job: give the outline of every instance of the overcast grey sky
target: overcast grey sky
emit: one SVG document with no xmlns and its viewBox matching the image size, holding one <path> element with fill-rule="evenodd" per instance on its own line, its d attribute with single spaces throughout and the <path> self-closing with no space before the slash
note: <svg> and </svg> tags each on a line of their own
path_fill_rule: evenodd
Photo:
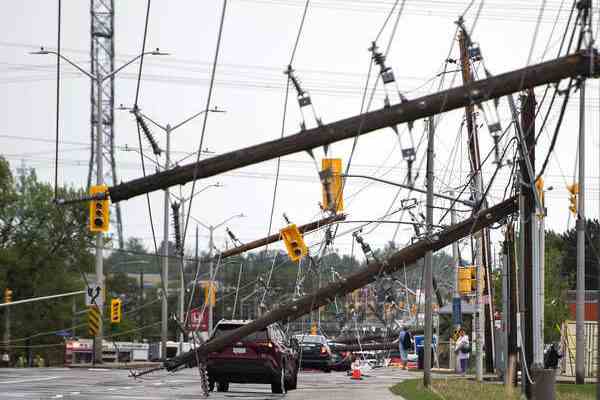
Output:
<svg viewBox="0 0 600 400">
<path fill-rule="evenodd" d="M 218 154 L 278 137 L 281 130 L 285 80 L 283 71 L 288 64 L 305 0 L 229 0 L 212 104 L 227 110 L 225 114 L 210 114 L 204 147 Z M 39 46 L 56 47 L 57 0 L 25 0 L 6 3 L 0 16 L 0 110 L 0 153 L 9 159 L 13 170 L 22 163 L 36 169 L 41 180 L 53 180 L 55 105 L 55 58 L 27 54 Z M 390 0 L 313 0 L 310 6 L 294 65 L 325 124 L 358 113 L 370 58 L 369 49 L 394 1 Z M 161 123 L 175 124 L 204 107 L 222 2 L 215 0 L 194 1 L 154 0 L 151 7 L 147 48 L 159 47 L 172 56 L 145 58 L 140 100 L 142 111 Z M 452 44 L 452 58 L 459 57 L 454 37 L 456 19 L 470 2 L 466 0 L 407 0 L 388 60 L 406 97 L 413 98 L 435 91 L 440 80 L 431 80 L 440 72 Z M 197 188 L 219 181 L 226 186 L 207 190 L 194 200 L 192 215 L 208 224 L 215 224 L 243 211 L 249 217 L 235 220 L 228 225 L 243 242 L 267 235 L 276 163 L 268 162 L 199 182 Z M 473 36 L 480 44 L 488 67 L 494 74 L 525 66 L 542 1 L 497 0 L 485 2 Z M 89 152 L 90 81 L 64 63 L 62 69 L 59 183 L 85 187 Z M 283 226 L 282 212 L 300 225 L 319 216 L 320 186 L 316 169 L 307 153 L 284 157 L 275 209 L 274 230 Z M 546 196 L 549 213 L 547 227 L 560 231 L 574 225 L 568 213 L 568 199 L 565 184 L 571 181 L 576 158 L 577 94 L 570 103 L 562 132 L 544 180 L 555 189 Z M 465 184 L 468 171 L 464 135 L 457 141 L 462 111 L 445 114 L 436 131 L 436 191 Z M 401 182 L 406 172 L 391 128 L 360 137 L 351 171 Z M 393 187 L 380 184 L 364 187 L 366 181 L 348 180 L 345 193 L 349 220 L 375 219 L 400 205 Z M 146 0 L 115 1 L 116 62 L 118 66 L 141 51 Z M 89 68 L 90 16 L 88 0 L 63 0 L 63 54 Z M 587 143 L 588 215 L 597 218 L 599 197 L 598 116 L 600 92 L 596 81 L 588 85 L 588 139 Z M 548 0 L 531 62 L 554 58 L 572 1 Z M 137 130 L 129 112 L 115 112 L 118 172 L 123 182 L 142 175 L 138 154 L 121 150 L 124 146 L 137 147 Z M 152 239 L 144 196 L 123 202 L 125 236 L 141 237 L 150 249 Z M 198 119 L 172 135 L 173 158 L 179 159 L 198 148 L 202 119 Z M 137 64 L 120 73 L 116 80 L 115 103 L 129 105 L 134 102 Z M 370 245 L 380 247 L 393 237 L 395 226 L 388 224 L 365 230 Z M 294 95 L 289 102 L 285 134 L 297 133 L 301 117 Z M 162 193 L 151 195 L 156 232 L 162 232 Z M 492 202 L 501 200 L 509 171 L 504 168 L 490 194 Z M 351 141 L 332 145 L 332 154 L 346 162 L 350 153 Z M 491 150 L 491 138 L 484 126 L 480 131 L 482 155 Z M 545 158 L 552 131 L 543 133 L 537 160 Z M 350 252 L 351 235 L 340 236 L 334 246 L 344 252 Z M 412 234 L 411 227 L 401 227 L 396 241 L 406 243 Z M 476 0 L 465 17 L 469 27 L 481 2 Z M 384 49 L 391 35 L 390 23 L 377 44 Z M 500 104 L 504 127 L 510 118 L 505 100 Z M 417 121 L 414 132 L 415 142 L 422 138 L 423 122 Z M 224 246 L 224 229 L 217 232 L 217 246 Z M 377 95 L 371 109 L 382 107 L 382 97 Z M 417 166 L 425 156 L 424 145 L 419 149 Z M 172 190 L 188 195 L 191 185 Z M 562 2 L 563 8 L 552 36 L 551 32 Z M 154 128 L 158 141 L 164 146 L 164 135 Z M 201 231 L 202 248 L 206 248 L 206 232 Z M 491 176 L 494 167 L 490 162 L 484 174 Z M 416 184 L 424 188 L 424 172 Z M 320 240 L 320 235 L 312 235 L 308 242 Z M 457 152 L 451 151 L 457 142 L 461 144 Z M 314 153 L 321 159 L 321 148 Z M 407 197 L 403 190 L 398 199 Z M 346 224 L 341 231 L 354 227 Z"/>
</svg>

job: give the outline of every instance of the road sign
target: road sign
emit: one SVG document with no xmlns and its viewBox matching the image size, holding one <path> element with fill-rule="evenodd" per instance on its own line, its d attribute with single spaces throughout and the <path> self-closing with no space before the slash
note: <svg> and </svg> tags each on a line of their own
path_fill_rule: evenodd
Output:
<svg viewBox="0 0 600 400">
<path fill-rule="evenodd" d="M 452 311 L 453 323 L 455 325 L 461 325 L 462 323 L 461 299 L 459 298 L 453 298 L 452 307 L 453 313 Z"/>
<path fill-rule="evenodd" d="M 97 336 L 99 332 L 101 320 L 100 308 L 96 305 L 92 305 L 88 307 L 88 331 L 91 336 Z"/>
<path fill-rule="evenodd" d="M 99 285 L 92 284 L 86 288 L 86 306 L 96 305 L 100 307 L 104 305 L 102 289 Z"/>
</svg>

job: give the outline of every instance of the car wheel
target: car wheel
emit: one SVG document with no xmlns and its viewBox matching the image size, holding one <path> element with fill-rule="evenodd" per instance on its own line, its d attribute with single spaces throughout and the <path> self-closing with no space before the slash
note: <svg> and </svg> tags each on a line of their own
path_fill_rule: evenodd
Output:
<svg viewBox="0 0 600 400">
<path fill-rule="evenodd" d="M 286 391 L 285 378 L 285 370 L 286 369 L 282 368 L 277 381 L 276 382 L 272 382 L 271 385 L 272 393 L 277 394 L 282 394 Z"/>
<path fill-rule="evenodd" d="M 326 373 L 331 373 L 331 367 L 329 366 L 325 366 L 327 367 L 324 367 L 323 371 Z"/>
<path fill-rule="evenodd" d="M 215 387 L 215 381 L 213 380 L 209 380 L 209 390 L 210 392 L 214 391 Z"/>
<path fill-rule="evenodd" d="M 229 383 L 227 382 L 217 382 L 217 391 L 220 392 L 228 392 L 229 388 Z"/>
</svg>

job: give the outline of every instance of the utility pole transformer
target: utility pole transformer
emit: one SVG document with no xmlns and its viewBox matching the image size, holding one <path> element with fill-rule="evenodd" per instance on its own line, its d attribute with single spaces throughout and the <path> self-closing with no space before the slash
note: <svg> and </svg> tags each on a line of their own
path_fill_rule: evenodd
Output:
<svg viewBox="0 0 600 400">
<path fill-rule="evenodd" d="M 101 126 L 101 152 L 97 153 L 92 145 L 90 156 L 87 183 L 88 189 L 92 184 L 92 178 L 97 167 L 99 157 L 109 161 L 110 167 L 103 175 L 103 182 L 110 186 L 118 183 L 115 157 L 114 118 L 114 76 L 99 84 L 91 80 L 91 143 L 96 143 L 96 127 Z M 90 0 L 91 28 L 91 44 L 90 48 L 91 62 L 91 74 L 97 76 L 107 76 L 114 71 L 114 0 Z M 121 250 L 124 245 L 121 210 L 118 203 L 114 205 L 115 210 L 118 245 Z"/>
</svg>

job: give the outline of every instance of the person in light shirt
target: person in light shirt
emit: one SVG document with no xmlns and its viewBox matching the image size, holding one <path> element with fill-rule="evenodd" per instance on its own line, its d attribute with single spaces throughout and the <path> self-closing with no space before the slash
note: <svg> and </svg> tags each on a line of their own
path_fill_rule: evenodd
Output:
<svg viewBox="0 0 600 400">
<path fill-rule="evenodd" d="M 469 337 L 465 333 L 464 329 L 460 329 L 459 333 L 459 337 L 455 345 L 455 352 L 458 358 L 460 366 L 459 368 L 462 375 L 465 375 L 468 367 L 468 362 L 470 355 L 471 348 L 470 347 Z"/>
</svg>

